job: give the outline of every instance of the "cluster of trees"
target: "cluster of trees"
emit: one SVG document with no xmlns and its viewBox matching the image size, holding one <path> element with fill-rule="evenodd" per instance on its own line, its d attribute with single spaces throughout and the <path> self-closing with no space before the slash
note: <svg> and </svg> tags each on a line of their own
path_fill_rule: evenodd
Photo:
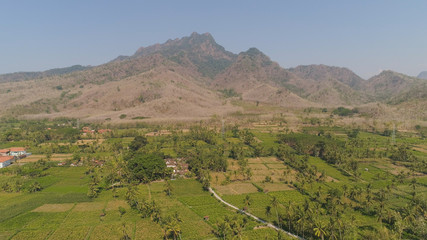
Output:
<svg viewBox="0 0 427 240">
<path fill-rule="evenodd" d="M 43 188 L 40 183 L 36 179 L 39 177 L 46 175 L 46 170 L 53 166 L 53 164 L 44 159 L 42 159 L 33 163 L 29 163 L 25 165 L 17 166 L 10 167 L 1 169 L 0 172 L 1 173 L 9 175 L 14 175 L 14 177 L 10 178 L 6 181 L 0 184 L 0 191 L 9 192 L 23 192 L 25 191 L 31 193 L 43 190 Z"/>
<path fill-rule="evenodd" d="M 357 137 L 358 130 L 349 132 L 351 136 L 347 141 L 339 140 L 329 135 L 325 136 L 321 136 L 305 134 L 300 134 L 294 133 L 286 135 L 282 134 L 278 136 L 278 142 L 283 145 L 287 145 L 293 149 L 290 150 L 284 147 L 280 148 L 277 154 L 280 159 L 284 160 L 289 158 L 294 159 L 291 154 L 303 155 L 309 155 L 320 158 L 353 176 L 357 178 L 361 175 L 358 169 L 358 163 L 357 159 L 376 157 L 378 154 L 368 146 L 368 144 Z M 306 166 L 305 163 L 298 167 L 292 160 L 287 162 L 293 167 L 300 168 Z M 280 150 L 285 149 L 285 152 Z"/>
<path fill-rule="evenodd" d="M 217 237 L 224 240 L 229 239 L 242 239 L 243 232 L 248 222 L 248 218 L 235 215 L 232 217 L 230 217 L 226 215 L 223 220 L 218 221 L 216 224 L 216 229 L 217 227 L 216 233 Z"/>
<path fill-rule="evenodd" d="M 387 201 L 392 193 L 392 189 L 396 188 L 396 182 L 403 184 L 408 175 L 403 173 L 396 176 L 388 175 L 382 177 L 378 174 L 377 179 L 388 179 L 393 180 L 385 189 L 373 190 L 372 185 L 367 183 L 365 187 L 358 185 L 349 186 L 343 185 L 341 189 L 336 186 L 324 191 L 320 188 L 316 191 L 306 187 L 305 183 L 310 183 L 314 180 L 321 182 L 321 178 L 314 168 L 307 163 L 308 155 L 318 157 L 342 170 L 346 174 L 353 175 L 357 180 L 360 176 L 358 163 L 360 159 L 380 156 L 367 143 L 358 138 L 358 131 L 350 131 L 346 141 L 336 139 L 330 137 L 302 134 L 290 134 L 278 136 L 279 147 L 276 154 L 279 158 L 299 172 L 297 176 L 297 183 L 293 184 L 300 192 L 308 196 L 311 202 L 299 207 L 292 207 L 292 202 L 288 205 L 286 213 L 281 215 L 277 221 L 279 225 L 287 223 L 286 229 L 304 236 L 319 237 L 338 239 L 355 238 L 359 235 L 368 238 L 381 238 L 385 236 L 389 239 L 401 239 L 403 233 L 406 237 L 424 239 L 427 235 L 427 231 L 420 229 L 425 229 L 427 205 L 416 192 L 417 182 L 414 178 L 407 183 L 412 188 L 410 202 L 406 207 L 398 208 L 391 206 Z M 414 164 L 418 166 L 417 171 L 423 171 L 423 162 L 415 157 L 410 149 L 404 145 L 400 145 L 390 151 L 388 155 L 392 161 L 399 162 L 413 168 Z M 353 210 L 366 215 L 376 217 L 378 222 L 381 226 L 378 231 L 362 231 L 350 222 L 346 222 L 344 215 L 352 216 Z"/>
<path fill-rule="evenodd" d="M 6 128 L 0 136 L 0 140 L 4 142 L 19 141 L 27 141 L 32 143 L 36 145 L 49 141 L 58 141 L 65 140 L 73 142 L 79 139 L 80 131 L 79 129 L 73 128 L 74 122 L 73 120 L 65 121 L 46 122 L 48 121 L 27 121 L 17 124 L 18 128 L 14 128 L 15 125 L 9 125 L 3 126 Z"/>
<path fill-rule="evenodd" d="M 338 107 L 337 109 L 333 110 L 333 112 L 331 113 L 341 116 L 352 116 L 352 115 L 357 113 L 360 111 L 356 108 L 350 109 L 343 107 Z"/>
<path fill-rule="evenodd" d="M 163 154 L 160 152 L 152 152 L 148 149 L 145 148 L 148 142 L 144 136 L 136 136 L 129 146 L 129 150 L 125 157 L 130 174 L 131 181 L 135 181 L 147 183 L 153 181 L 167 177 L 171 176 L 171 169 L 166 168 L 166 164 L 163 158 Z"/>
<path fill-rule="evenodd" d="M 267 216 L 275 214 L 275 219 L 274 224 L 288 231 L 293 232 L 307 239 L 356 239 L 360 237 L 370 239 L 402 239 L 403 235 L 411 239 L 415 238 L 424 239 L 427 237 L 427 231 L 425 231 L 425 218 L 426 208 L 421 207 L 422 203 L 412 203 L 406 206 L 396 210 L 385 207 L 385 201 L 387 197 L 387 191 L 381 191 L 374 193 L 368 187 L 367 190 L 355 189 L 346 189 L 344 186 L 343 189 L 330 189 L 325 193 L 318 191 L 311 201 L 306 200 L 303 204 L 295 204 L 291 201 L 283 205 L 284 211 L 277 211 L 278 206 L 281 205 L 275 197 L 272 198 L 270 205 L 266 207 L 265 212 Z M 348 215 L 348 208 L 353 207 L 344 200 L 347 198 L 357 201 L 364 198 L 367 203 L 359 204 L 371 209 L 368 215 L 375 216 L 381 227 L 376 231 L 361 231 L 355 223 L 357 221 L 354 215 Z"/>
<path fill-rule="evenodd" d="M 164 239 L 168 239 L 171 238 L 175 239 L 180 238 L 182 232 L 181 227 L 182 220 L 180 216 L 177 212 L 168 215 L 164 215 L 161 211 L 159 206 L 154 200 L 150 201 L 140 197 L 138 192 L 137 185 L 129 185 L 125 196 L 127 201 L 131 208 L 136 210 L 140 214 L 142 218 L 150 218 L 154 222 L 160 225 L 163 229 Z M 166 194 L 171 194 L 172 190 L 171 185 L 167 183 L 165 190 Z"/>
<path fill-rule="evenodd" d="M 238 97 L 241 95 L 239 94 L 232 88 L 228 89 L 226 89 L 220 90 L 218 91 L 220 92 L 225 96 L 223 97 L 229 98 L 234 97 Z"/>
</svg>

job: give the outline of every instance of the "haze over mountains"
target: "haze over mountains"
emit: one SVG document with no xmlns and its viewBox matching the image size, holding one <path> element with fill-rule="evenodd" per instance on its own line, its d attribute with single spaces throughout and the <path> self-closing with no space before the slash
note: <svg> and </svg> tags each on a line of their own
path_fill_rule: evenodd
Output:
<svg viewBox="0 0 427 240">
<path fill-rule="evenodd" d="M 202 34 L 194 33 L 189 36 L 138 49 L 133 56 L 121 56 L 105 64 L 93 67 L 76 66 L 37 73 L 19 73 L 0 75 L 0 103 L 6 107 L 1 110 L 3 115 L 18 115 L 46 117 L 68 116 L 95 120 L 116 119 L 121 115 L 126 115 L 128 119 L 137 117 L 168 118 L 194 118 L 228 114 L 242 110 L 239 101 L 257 102 L 291 108 L 353 106 L 377 102 L 394 106 L 413 103 L 417 106 L 427 102 L 427 82 L 423 73 L 417 78 L 390 71 L 385 71 L 367 80 L 363 79 L 348 69 L 323 65 L 309 65 L 286 69 L 281 67 L 262 52 L 255 48 L 237 54 L 231 53 L 215 42 L 214 38 L 208 33 Z"/>
<path fill-rule="evenodd" d="M 423 79 L 427 79 L 427 71 L 425 71 L 421 72 L 418 76 L 418 78 Z"/>
</svg>

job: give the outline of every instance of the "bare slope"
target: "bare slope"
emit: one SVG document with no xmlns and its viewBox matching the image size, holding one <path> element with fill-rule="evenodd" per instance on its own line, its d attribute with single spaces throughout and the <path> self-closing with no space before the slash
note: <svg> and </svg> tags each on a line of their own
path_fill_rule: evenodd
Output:
<svg viewBox="0 0 427 240">
<path fill-rule="evenodd" d="M 19 115 L 35 114 L 41 117 L 50 117 L 65 116 L 101 120 L 108 118 L 118 119 L 120 115 L 126 114 L 127 118 L 138 117 L 165 118 L 193 118 L 208 117 L 214 114 L 238 110 L 239 108 L 224 104 L 218 93 L 207 89 L 200 82 L 200 75 L 169 60 L 160 55 L 155 55 L 106 64 L 83 72 L 75 73 L 64 76 L 41 79 L 17 83 L 9 83 L 10 91 L 3 92 L 0 101 L 4 106 L 8 106 L 7 112 Z"/>
<path fill-rule="evenodd" d="M 211 85 L 218 89 L 233 89 L 238 93 L 242 95 L 243 100 L 258 101 L 275 104 L 288 107 L 300 107 L 313 106 L 314 104 L 302 98 L 289 90 L 289 87 L 295 91 L 299 91 L 298 86 L 287 84 L 291 81 L 299 81 L 299 79 L 291 73 L 281 67 L 276 63 L 272 61 L 264 54 L 254 47 L 247 51 L 239 54 L 236 61 L 222 73 L 218 75 Z"/>
<path fill-rule="evenodd" d="M 158 119 L 194 119 L 205 118 L 216 114 L 220 115 L 240 110 L 240 107 L 231 105 L 223 92 L 236 93 L 245 101 L 259 102 L 284 107 L 333 107 L 347 105 L 357 106 L 378 101 L 384 103 L 402 106 L 419 106 L 418 102 L 425 102 L 427 89 L 427 81 L 420 79 L 389 71 L 384 72 L 366 81 L 347 69 L 322 65 L 299 66 L 291 69 L 283 69 L 255 47 L 236 55 L 227 51 L 215 41 L 211 35 L 194 33 L 190 36 L 139 49 L 131 56 L 121 56 L 108 63 L 89 68 L 73 68 L 57 69 L 41 74 L 20 74 L 0 76 L 0 114 L 7 115 L 34 117 L 56 117 L 61 116 L 76 117 L 95 120 L 119 120 L 120 115 L 122 121 L 136 117 L 148 117 Z"/>
<path fill-rule="evenodd" d="M 305 97 L 310 100 L 316 102 L 329 106 L 346 105 L 356 105 L 368 102 L 369 100 L 368 96 L 361 91 L 366 86 L 366 81 L 361 78 L 350 70 L 346 68 L 334 67 L 323 65 L 308 65 L 304 66 L 299 66 L 295 68 L 288 69 L 288 70 L 307 82 L 306 86 L 304 87 L 305 93 Z"/>
<path fill-rule="evenodd" d="M 409 76 L 391 71 L 384 71 L 381 73 L 371 78 L 367 81 L 367 85 L 365 91 L 375 97 L 376 100 L 379 101 L 391 103 L 399 103 L 415 99 L 422 99 L 427 97 L 426 93 L 427 91 L 427 81 L 425 80 Z"/>
<path fill-rule="evenodd" d="M 42 72 L 20 72 L 4 74 L 0 75 L 0 82 L 5 82 L 22 81 L 34 79 L 39 78 L 43 78 L 52 76 L 61 75 L 73 72 L 86 70 L 92 68 L 89 66 L 74 65 L 74 66 L 62 68 L 58 68 L 52 69 Z"/>
</svg>

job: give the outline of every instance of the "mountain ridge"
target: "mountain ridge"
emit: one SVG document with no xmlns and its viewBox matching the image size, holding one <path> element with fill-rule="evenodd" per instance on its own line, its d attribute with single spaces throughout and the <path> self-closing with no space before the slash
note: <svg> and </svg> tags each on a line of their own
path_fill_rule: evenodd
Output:
<svg viewBox="0 0 427 240">
<path fill-rule="evenodd" d="M 385 71 L 367 80 L 363 79 L 347 68 L 322 65 L 303 65 L 287 69 L 283 68 L 257 48 L 251 48 L 238 54 L 231 53 L 217 43 L 210 33 L 201 34 L 193 33 L 190 36 L 169 40 L 164 43 L 139 48 L 132 56 L 119 56 L 107 63 L 96 66 L 67 72 L 66 67 L 62 72 L 58 69 L 45 76 L 23 78 L 0 82 L 0 103 L 10 107 L 2 110 L 2 114 L 48 116 L 52 117 L 65 115 L 100 120 L 115 118 L 121 113 L 132 117 L 144 116 L 153 117 L 207 117 L 217 114 L 228 114 L 242 108 L 231 103 L 237 100 L 269 104 L 274 106 L 303 108 L 308 107 L 322 107 L 355 106 L 376 102 L 394 104 L 425 99 L 425 81 L 390 71 Z"/>
<path fill-rule="evenodd" d="M 427 79 L 427 71 L 424 71 L 420 73 L 417 77 L 418 78 L 423 79 Z"/>
<path fill-rule="evenodd" d="M 67 67 L 50 69 L 45 71 L 27 72 L 20 72 L 1 74 L 0 77 L 0 82 L 21 81 L 23 81 L 31 79 L 47 77 L 51 76 L 60 75 L 71 73 L 77 71 L 81 71 L 86 70 L 91 68 L 93 66 L 72 65 L 74 66 Z"/>
</svg>

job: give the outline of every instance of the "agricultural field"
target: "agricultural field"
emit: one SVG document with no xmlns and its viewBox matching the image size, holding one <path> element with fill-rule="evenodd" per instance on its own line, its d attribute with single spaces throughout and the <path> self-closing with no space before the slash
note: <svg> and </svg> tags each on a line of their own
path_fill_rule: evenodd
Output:
<svg viewBox="0 0 427 240">
<path fill-rule="evenodd" d="M 287 235 L 273 229 L 219 202 L 207 189 L 212 188 L 223 200 L 276 226 L 306 239 L 400 239 L 422 239 L 426 236 L 425 219 L 427 192 L 427 141 L 417 134 L 399 133 L 394 138 L 381 132 L 341 126 L 322 126 L 303 123 L 288 127 L 281 116 L 268 122 L 245 123 L 245 127 L 227 125 L 222 134 L 213 123 L 172 126 L 147 125 L 107 126 L 113 130 L 104 134 L 83 134 L 76 130 L 74 120 L 66 120 L 63 124 L 17 122 L 0 124 L 2 129 L 12 129 L 0 143 L 5 147 L 22 146 L 34 154 L 0 170 L 0 239 L 224 239 L 292 239 Z M 165 159 L 180 159 L 184 164 L 177 166 L 167 167 Z M 20 132 L 17 127 L 25 123 L 27 132 Z M 31 140 L 35 135 L 40 137 L 38 141 Z"/>
<path fill-rule="evenodd" d="M 43 190 L 36 193 L 1 193 L 0 198 L 1 210 L 0 239 L 119 239 L 125 234 L 134 239 L 162 239 L 164 235 L 163 230 L 160 225 L 155 223 L 148 218 L 142 218 L 135 210 L 131 209 L 125 199 L 125 189 L 119 189 L 114 197 L 111 190 L 103 192 L 95 199 L 90 199 L 86 195 L 89 178 L 85 173 L 87 169 L 83 167 L 55 167 L 49 169 L 50 176 L 49 181 L 42 181 Z M 211 239 L 216 237 L 213 233 L 216 222 L 226 215 L 231 216 L 240 215 L 222 205 L 207 192 L 203 191 L 200 183 L 192 179 L 171 181 L 174 189 L 172 196 L 167 196 L 164 192 L 164 182 L 160 181 L 145 185 L 140 185 L 140 197 L 157 202 L 162 213 L 178 213 L 182 221 L 182 239 Z M 267 229 L 253 229 L 261 225 L 249 219 L 249 223 L 242 235 L 247 239 L 254 239 L 250 236 L 272 234 Z M 125 209 L 126 213 L 121 215 L 119 208 Z M 209 216 L 209 220 L 204 220 L 204 216 Z"/>
</svg>

